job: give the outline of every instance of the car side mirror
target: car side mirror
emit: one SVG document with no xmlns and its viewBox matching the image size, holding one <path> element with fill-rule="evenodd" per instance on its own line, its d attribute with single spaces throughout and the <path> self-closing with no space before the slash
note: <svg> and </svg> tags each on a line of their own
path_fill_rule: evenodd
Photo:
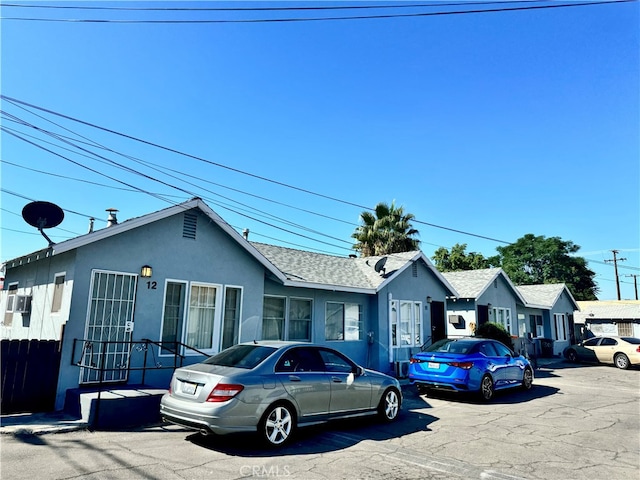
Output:
<svg viewBox="0 0 640 480">
<path fill-rule="evenodd" d="M 362 376 L 366 373 L 365 372 L 364 368 L 360 366 L 356 366 L 354 369 L 354 373 L 356 377 Z"/>
</svg>

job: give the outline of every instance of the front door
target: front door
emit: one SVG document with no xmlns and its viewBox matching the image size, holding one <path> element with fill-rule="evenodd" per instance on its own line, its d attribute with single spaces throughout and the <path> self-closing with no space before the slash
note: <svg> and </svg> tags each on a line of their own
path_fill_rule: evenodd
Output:
<svg viewBox="0 0 640 480">
<path fill-rule="evenodd" d="M 128 369 L 130 350 L 137 279 L 137 275 L 94 270 L 92 276 L 89 307 L 87 318 L 84 342 L 80 383 L 85 384 L 102 382 L 125 382 L 128 378 Z"/>
<path fill-rule="evenodd" d="M 431 301 L 433 302 L 430 305 L 431 318 L 432 338 L 432 343 L 442 339 L 446 338 L 445 307 L 444 302 Z"/>
</svg>

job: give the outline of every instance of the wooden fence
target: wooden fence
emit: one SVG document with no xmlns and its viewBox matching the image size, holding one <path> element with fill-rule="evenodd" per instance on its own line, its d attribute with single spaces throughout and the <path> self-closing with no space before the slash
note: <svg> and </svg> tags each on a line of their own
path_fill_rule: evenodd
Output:
<svg viewBox="0 0 640 480">
<path fill-rule="evenodd" d="M 44 412 L 54 410 L 57 384 L 61 357 L 60 348 L 60 341 L 50 340 L 1 340 L 1 386 L 0 409 L 3 414 L 29 412 Z"/>
</svg>

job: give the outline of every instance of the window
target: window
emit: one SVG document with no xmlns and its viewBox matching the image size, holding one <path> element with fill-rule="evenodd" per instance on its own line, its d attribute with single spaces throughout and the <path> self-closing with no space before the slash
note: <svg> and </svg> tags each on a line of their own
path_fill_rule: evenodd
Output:
<svg viewBox="0 0 640 480">
<path fill-rule="evenodd" d="M 282 297 L 273 297 L 265 296 L 263 304 L 263 314 L 262 337 L 265 340 L 284 340 L 285 307 L 286 299 Z"/>
<path fill-rule="evenodd" d="M 186 344 L 199 350 L 208 350 L 214 348 L 213 340 L 216 315 L 216 307 L 219 302 L 220 288 L 210 285 L 192 284 L 190 293 L 189 304 L 189 311 L 186 335 Z"/>
<path fill-rule="evenodd" d="M 225 349 L 239 342 L 240 313 L 241 307 L 242 289 L 235 287 L 227 287 L 225 291 L 225 302 L 223 320 L 221 349 Z"/>
<path fill-rule="evenodd" d="M 513 333 L 512 332 L 511 311 L 509 308 L 503 308 L 499 307 L 497 308 L 493 308 L 494 321 L 502 325 L 509 334 Z"/>
<path fill-rule="evenodd" d="M 585 346 L 596 346 L 600 340 L 601 339 L 597 337 L 584 341 L 583 344 Z"/>
<path fill-rule="evenodd" d="M 421 302 L 417 302 L 400 300 L 391 300 L 391 315 L 390 319 L 391 323 L 392 342 L 392 346 L 398 347 L 403 346 L 421 346 L 422 312 L 422 306 Z"/>
<path fill-rule="evenodd" d="M 621 336 L 633 336 L 633 326 L 631 322 L 619 322 L 617 326 L 618 326 L 618 335 Z"/>
<path fill-rule="evenodd" d="M 7 303 L 6 310 L 8 312 L 13 312 L 15 307 L 16 295 L 18 288 L 18 282 L 9 284 L 8 289 Z"/>
<path fill-rule="evenodd" d="M 323 349 L 320 349 L 319 352 L 322 358 L 325 367 L 325 371 L 329 372 L 344 373 L 349 373 L 354 372 L 355 366 L 345 358 L 336 352 L 331 351 Z"/>
<path fill-rule="evenodd" d="M 536 337 L 544 337 L 543 319 L 541 315 L 530 315 L 529 317 L 532 328 L 533 334 Z"/>
<path fill-rule="evenodd" d="M 555 334 L 555 340 L 566 340 L 565 315 L 563 314 L 554 314 Z"/>
<path fill-rule="evenodd" d="M 65 280 L 65 273 L 61 274 L 57 274 L 54 279 L 54 287 L 52 303 L 51 310 L 52 313 L 56 313 L 60 311 L 61 307 Z"/>
<path fill-rule="evenodd" d="M 326 340 L 358 340 L 362 339 L 362 321 L 361 319 L 362 313 L 360 304 L 326 302 L 326 313 L 325 336 Z"/>
<path fill-rule="evenodd" d="M 509 348 L 508 348 L 504 345 L 498 342 L 492 342 L 493 347 L 495 348 L 498 354 L 498 356 L 502 357 L 506 357 L 508 355 L 512 355 L 512 353 Z"/>
<path fill-rule="evenodd" d="M 615 339 L 604 337 L 606 338 L 603 338 L 600 344 L 600 346 L 613 346 L 617 345 L 617 341 Z"/>
<path fill-rule="evenodd" d="M 167 282 L 165 292 L 165 302 L 163 315 L 162 336 L 162 346 L 161 354 L 173 354 L 178 353 L 178 344 L 182 337 L 185 302 L 186 283 Z"/>
<path fill-rule="evenodd" d="M 303 348 L 294 348 L 286 352 L 277 363 L 275 370 L 277 373 L 288 372 L 319 372 L 324 371 L 324 367 L 323 362 L 319 354 L 317 349 L 313 348 L 301 347 Z"/>
<path fill-rule="evenodd" d="M 311 341 L 311 320 L 312 304 L 311 300 L 294 298 L 289 299 L 289 317 L 288 334 L 289 340 L 304 341 Z"/>
</svg>

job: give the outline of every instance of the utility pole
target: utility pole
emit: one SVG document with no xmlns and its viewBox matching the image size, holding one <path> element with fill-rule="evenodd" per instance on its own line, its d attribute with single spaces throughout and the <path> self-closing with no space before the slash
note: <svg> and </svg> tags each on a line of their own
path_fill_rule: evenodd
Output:
<svg viewBox="0 0 640 480">
<path fill-rule="evenodd" d="M 625 275 L 625 277 L 633 277 L 634 279 L 635 298 L 635 300 L 638 300 L 638 292 L 637 277 L 640 275 L 634 274 L 628 274 L 630 275 Z"/>
<path fill-rule="evenodd" d="M 613 262 L 614 264 L 615 277 L 617 290 L 617 300 L 621 300 L 620 288 L 618 272 L 617 263 L 619 261 L 624 261 L 627 259 L 625 258 L 618 258 L 616 257 L 619 252 L 618 250 L 611 250 L 613 254 L 613 259 L 608 260 L 604 260 L 606 263 Z"/>
</svg>

